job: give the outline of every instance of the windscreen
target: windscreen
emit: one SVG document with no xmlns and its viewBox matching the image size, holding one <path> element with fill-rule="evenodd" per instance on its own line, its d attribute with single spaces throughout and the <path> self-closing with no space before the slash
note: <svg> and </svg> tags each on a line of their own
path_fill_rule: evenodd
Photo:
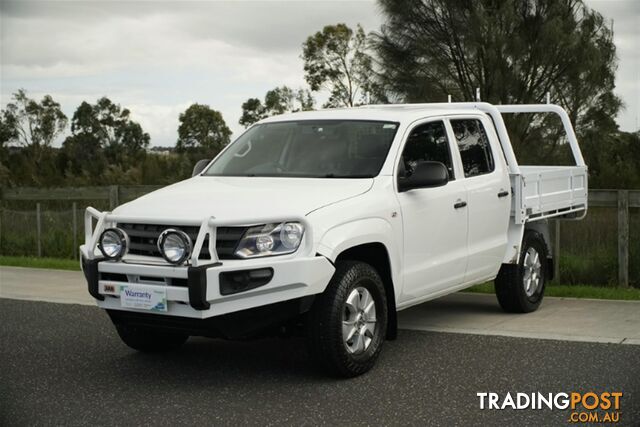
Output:
<svg viewBox="0 0 640 427">
<path fill-rule="evenodd" d="M 255 125 L 241 136 L 217 158 L 203 175 L 208 176 L 293 177 L 326 178 L 368 178 L 376 176 L 380 171 L 388 152 L 398 127 L 398 123 L 374 121 L 338 120 L 316 121 L 298 121 L 278 122 Z"/>
</svg>

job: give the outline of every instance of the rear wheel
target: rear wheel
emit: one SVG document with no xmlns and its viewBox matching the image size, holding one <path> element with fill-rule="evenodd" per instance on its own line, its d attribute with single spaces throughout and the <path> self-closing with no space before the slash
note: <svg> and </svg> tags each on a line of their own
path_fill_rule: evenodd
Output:
<svg viewBox="0 0 640 427">
<path fill-rule="evenodd" d="M 542 237 L 539 233 L 532 231 L 527 231 L 524 236 L 518 265 L 507 264 L 503 265 L 495 281 L 496 296 L 503 310 L 510 312 L 518 312 L 523 313 L 535 311 L 542 301 L 546 284 L 547 273 L 546 269 L 547 263 L 547 253 L 546 246 Z"/>
<path fill-rule="evenodd" d="M 363 374 L 372 368 L 382 348 L 387 324 L 387 305 L 383 283 L 377 271 L 371 266 L 363 262 L 345 261 L 337 264 L 335 273 L 324 293 L 317 297 L 309 314 L 307 325 L 307 343 L 312 358 L 330 373 L 337 376 L 352 377 Z"/>
<path fill-rule="evenodd" d="M 124 343 L 131 348 L 143 352 L 163 352 L 177 349 L 183 345 L 188 338 L 188 335 L 168 332 L 156 329 L 133 326 L 120 324 L 116 326 L 118 334 Z"/>
</svg>

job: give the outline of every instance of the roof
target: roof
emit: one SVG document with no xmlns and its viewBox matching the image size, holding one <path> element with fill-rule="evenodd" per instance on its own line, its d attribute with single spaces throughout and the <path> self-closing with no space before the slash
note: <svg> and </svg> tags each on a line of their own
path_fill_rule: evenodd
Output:
<svg viewBox="0 0 640 427">
<path fill-rule="evenodd" d="M 466 114 L 477 113 L 480 111 L 472 107 L 462 109 L 459 104 L 454 108 L 446 108 L 457 104 L 439 103 L 432 104 L 405 104 L 371 105 L 349 108 L 338 108 L 290 113 L 270 117 L 261 121 L 261 123 L 296 120 L 372 120 L 402 122 L 411 122 L 421 118 L 451 114 Z"/>
</svg>

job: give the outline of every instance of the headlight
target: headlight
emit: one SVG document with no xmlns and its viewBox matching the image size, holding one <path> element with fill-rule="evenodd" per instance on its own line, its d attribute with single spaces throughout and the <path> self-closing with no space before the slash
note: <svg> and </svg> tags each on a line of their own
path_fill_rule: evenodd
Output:
<svg viewBox="0 0 640 427">
<path fill-rule="evenodd" d="M 180 230 L 172 229 L 167 229 L 161 233 L 158 239 L 157 245 L 160 252 L 165 259 L 170 263 L 178 265 L 184 263 L 190 256 L 192 248 L 192 243 L 191 239 L 187 234 Z"/>
<path fill-rule="evenodd" d="M 104 230 L 100 236 L 98 243 L 98 247 L 101 253 L 107 258 L 116 260 L 122 258 L 127 253 L 129 245 L 129 239 L 127 234 L 122 230 L 118 228 L 109 228 Z"/>
<path fill-rule="evenodd" d="M 235 255 L 242 258 L 250 258 L 264 256 L 289 254 L 295 252 L 301 244 L 304 233 L 304 226 L 297 222 L 287 222 L 278 224 L 269 224 L 257 226 L 249 228 L 239 243 L 235 252 Z"/>
</svg>

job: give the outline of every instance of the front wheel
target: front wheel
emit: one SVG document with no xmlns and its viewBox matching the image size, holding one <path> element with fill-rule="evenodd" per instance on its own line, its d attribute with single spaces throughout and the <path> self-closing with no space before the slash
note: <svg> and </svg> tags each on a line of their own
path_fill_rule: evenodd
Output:
<svg viewBox="0 0 640 427">
<path fill-rule="evenodd" d="M 317 297 L 309 314 L 307 325 L 307 341 L 310 354 L 315 361 L 333 375 L 351 377 L 363 374 L 372 368 L 382 348 L 387 326 L 387 305 L 385 291 L 381 278 L 375 269 L 366 263 L 353 261 L 344 261 L 338 263 L 334 274 L 325 292 Z"/>
<path fill-rule="evenodd" d="M 547 263 L 547 253 L 546 246 L 542 237 L 539 233 L 532 231 L 527 231 L 524 236 L 518 265 L 507 264 L 503 265 L 495 281 L 496 295 L 500 305 L 506 312 L 514 312 L 525 313 L 534 311 L 538 308 L 542 301 L 546 284 L 547 273 L 546 269 Z"/>
<path fill-rule="evenodd" d="M 164 352 L 177 349 L 183 345 L 188 338 L 188 335 L 163 331 L 155 329 L 120 324 L 116 326 L 118 334 L 123 342 L 131 348 L 143 352 L 151 353 L 154 352 Z"/>
</svg>

